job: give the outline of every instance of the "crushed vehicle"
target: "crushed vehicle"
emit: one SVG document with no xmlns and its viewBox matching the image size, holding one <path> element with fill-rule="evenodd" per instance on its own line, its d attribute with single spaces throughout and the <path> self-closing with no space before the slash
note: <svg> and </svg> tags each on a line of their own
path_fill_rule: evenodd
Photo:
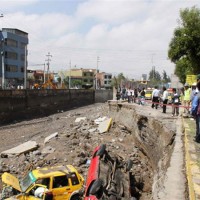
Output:
<svg viewBox="0 0 200 200">
<path fill-rule="evenodd" d="M 131 170 L 133 163 L 132 159 L 125 162 L 119 157 L 110 155 L 110 151 L 109 153 L 106 149 L 106 145 L 104 143 L 103 145 L 97 146 L 94 151 L 93 154 L 88 172 L 86 183 L 84 196 L 84 200 L 100 200 L 98 199 L 105 200 L 136 200 L 135 194 L 134 187 L 134 178 L 132 174 Z"/>
<path fill-rule="evenodd" d="M 2 192 L 1 199 L 4 200 L 35 200 L 77 200 L 81 199 L 80 192 L 84 182 L 83 178 L 72 165 L 67 165 L 65 166 L 61 166 L 47 167 L 35 169 L 29 172 L 24 178 L 20 180 L 14 176 L 6 172 L 2 174 L 3 189 Z"/>
</svg>

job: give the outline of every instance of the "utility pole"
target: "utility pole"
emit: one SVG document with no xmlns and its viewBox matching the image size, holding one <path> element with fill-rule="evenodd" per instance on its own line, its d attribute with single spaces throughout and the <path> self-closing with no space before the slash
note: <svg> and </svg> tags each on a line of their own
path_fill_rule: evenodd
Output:
<svg viewBox="0 0 200 200">
<path fill-rule="evenodd" d="M 71 61 L 70 59 L 69 66 L 70 69 L 69 74 L 69 90 L 71 87 Z"/>
<path fill-rule="evenodd" d="M 155 54 L 153 52 L 152 54 L 151 62 L 152 64 L 152 69 L 153 77 L 153 81 L 155 78 L 155 66 L 153 64 L 153 58 Z"/>
<path fill-rule="evenodd" d="M 2 59 L 2 89 L 5 89 L 5 71 L 4 58 L 4 39 L 3 37 L 1 42 L 2 42 L 2 49 L 1 53 Z M 1 35 L 3 36 L 3 34 Z"/>
<path fill-rule="evenodd" d="M 24 61 L 25 59 L 24 64 L 24 89 L 27 89 L 27 45 L 25 45 L 25 54 L 24 57 L 25 55 L 24 59 L 25 57 Z"/>
<path fill-rule="evenodd" d="M 47 78 L 49 82 L 49 71 L 50 61 L 52 60 L 49 58 L 53 56 L 48 52 L 49 53 L 45 56 L 47 56 L 47 61 L 46 59 L 47 63 Z"/>
<path fill-rule="evenodd" d="M 5 89 L 5 71 L 4 56 L 4 41 L 3 30 L 3 26 L 1 30 L 2 36 L 1 42 L 2 46 L 2 50 L 1 52 L 2 60 L 2 89 Z M 5 16 L 2 14 L 1 13 L 0 18 L 3 18 Z"/>
<path fill-rule="evenodd" d="M 100 61 L 100 58 L 101 57 L 97 56 L 97 62 L 96 75 L 96 82 L 95 86 L 96 84 L 96 89 L 98 89 L 98 80 L 97 76 L 98 72 L 98 65 Z"/>
</svg>

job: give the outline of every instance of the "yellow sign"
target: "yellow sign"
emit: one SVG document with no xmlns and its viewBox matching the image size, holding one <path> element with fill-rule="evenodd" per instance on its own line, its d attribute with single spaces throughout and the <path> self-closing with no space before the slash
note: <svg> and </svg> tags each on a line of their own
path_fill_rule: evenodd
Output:
<svg viewBox="0 0 200 200">
<path fill-rule="evenodd" d="M 197 76 L 195 75 L 187 75 L 186 78 L 186 83 L 187 83 L 191 86 L 195 81 L 196 83 Z"/>
</svg>

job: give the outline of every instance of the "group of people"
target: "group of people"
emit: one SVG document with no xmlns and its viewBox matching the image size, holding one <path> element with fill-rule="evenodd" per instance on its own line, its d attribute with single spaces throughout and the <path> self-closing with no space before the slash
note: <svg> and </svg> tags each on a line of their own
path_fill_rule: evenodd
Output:
<svg viewBox="0 0 200 200">
<path fill-rule="evenodd" d="M 178 116 L 179 114 L 179 108 L 181 103 L 184 109 L 183 113 L 188 114 L 190 114 L 190 111 L 191 103 L 196 93 L 197 89 L 197 84 L 193 85 L 192 88 L 190 88 L 188 83 L 185 83 L 184 86 L 185 87 L 178 90 L 176 88 L 172 88 L 172 91 L 169 93 L 165 87 L 162 88 L 162 91 L 159 90 L 157 86 L 155 86 L 155 88 L 152 93 L 152 108 L 156 108 L 157 109 L 159 104 L 161 104 L 160 101 L 162 101 L 163 113 L 166 113 L 167 105 L 168 104 L 170 103 L 172 107 L 172 116 Z M 169 95 L 171 100 L 169 101 Z"/>
<path fill-rule="evenodd" d="M 160 105 L 160 100 L 162 101 L 163 113 L 166 113 L 167 106 L 169 99 L 169 93 L 166 88 L 165 85 L 162 89 L 162 91 L 159 90 L 157 86 L 155 86 L 155 88 L 152 93 L 152 106 L 150 107 L 154 108 L 154 106 L 157 110 L 159 103 Z M 179 106 L 181 101 L 180 100 L 181 95 L 177 92 L 176 88 L 173 88 L 172 91 L 171 96 L 171 102 L 170 102 L 172 106 L 172 116 L 176 115 L 177 117 L 179 114 Z"/>
<path fill-rule="evenodd" d="M 116 94 L 117 100 L 123 99 L 121 100 L 128 100 L 128 103 L 134 103 L 132 102 L 137 103 L 143 105 L 144 105 L 145 95 L 145 88 L 140 89 L 140 88 L 131 89 L 131 88 L 126 89 L 124 86 L 120 92 L 117 92 L 117 96 Z"/>
</svg>

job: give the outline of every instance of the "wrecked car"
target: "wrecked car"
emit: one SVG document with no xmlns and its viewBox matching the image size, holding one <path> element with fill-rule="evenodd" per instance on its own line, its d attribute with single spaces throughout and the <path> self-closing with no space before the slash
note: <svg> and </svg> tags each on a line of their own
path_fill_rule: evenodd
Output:
<svg viewBox="0 0 200 200">
<path fill-rule="evenodd" d="M 20 180 L 14 176 L 6 172 L 2 174 L 2 181 L 4 186 L 2 191 L 1 200 L 12 200 L 16 199 L 23 200 L 80 200 L 80 191 L 83 185 L 84 180 L 83 178 L 72 165 L 67 165 L 65 166 L 61 166 L 47 167 L 35 169 L 29 172 L 24 178 Z"/>
<path fill-rule="evenodd" d="M 131 200 L 135 199 L 133 189 L 134 189 L 133 182 L 133 176 L 131 170 L 133 164 L 132 160 L 125 161 L 119 157 L 110 153 L 106 149 L 106 145 L 104 144 L 96 147 L 93 153 L 88 172 L 86 183 L 84 196 L 84 200 L 100 200 L 98 199 L 107 200 L 122 200 L 122 199 L 126 200 L 131 199 Z"/>
</svg>

